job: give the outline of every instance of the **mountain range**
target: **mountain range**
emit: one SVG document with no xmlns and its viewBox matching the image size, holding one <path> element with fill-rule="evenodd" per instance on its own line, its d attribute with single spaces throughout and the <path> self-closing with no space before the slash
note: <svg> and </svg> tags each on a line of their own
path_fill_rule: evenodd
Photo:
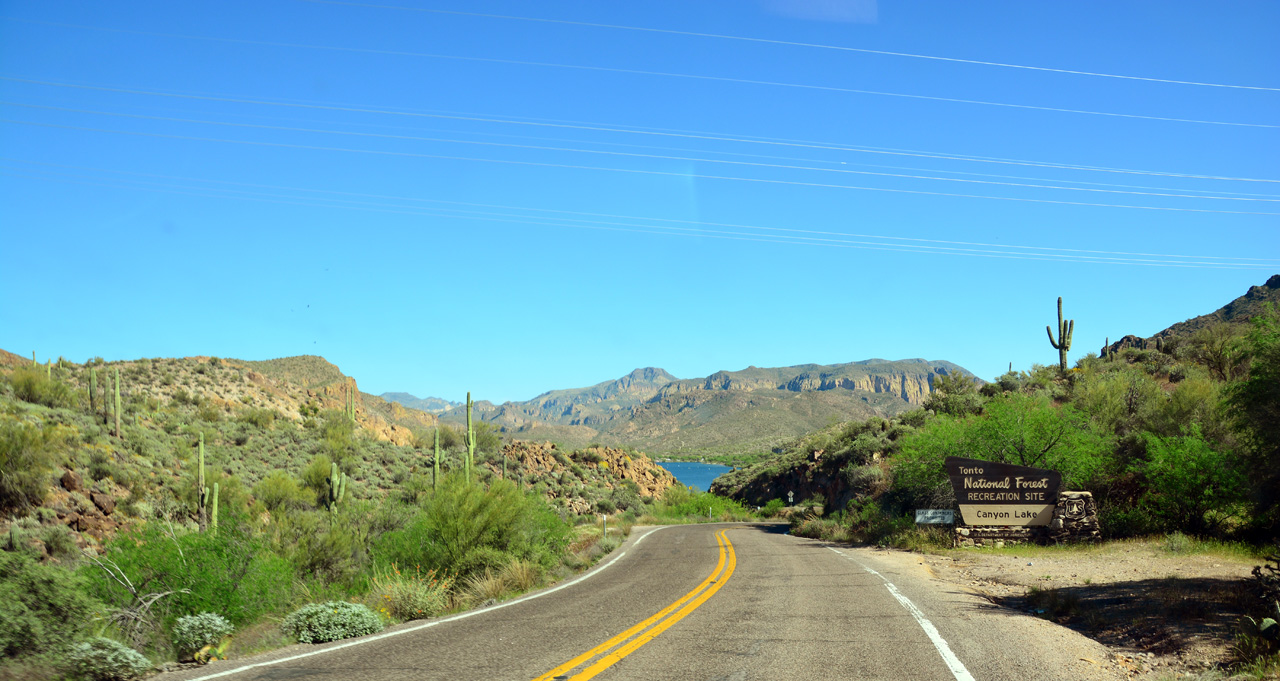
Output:
<svg viewBox="0 0 1280 681">
<path fill-rule="evenodd" d="M 567 447 L 579 447 L 591 442 L 633 447 L 659 455 L 732 454 L 771 449 L 790 439 L 837 421 L 895 415 L 923 403 L 936 377 L 955 373 L 975 377 L 962 367 L 947 361 L 873 359 L 833 365 L 810 364 L 772 368 L 749 367 L 739 371 L 720 371 L 704 378 L 679 379 L 659 367 L 639 368 L 622 377 L 583 388 L 550 391 L 526 401 L 497 404 L 485 401 L 474 402 L 473 417 L 500 427 L 505 434 L 516 439 L 556 441 Z M 465 423 L 465 407 L 455 407 L 439 413 L 442 421 L 458 424 Z"/>
<path fill-rule="evenodd" d="M 378 396 L 387 401 L 397 403 L 409 408 L 431 413 L 439 413 L 454 407 L 460 406 L 464 403 L 451 401 L 435 397 L 419 398 L 411 394 L 402 392 L 386 392 Z"/>
</svg>

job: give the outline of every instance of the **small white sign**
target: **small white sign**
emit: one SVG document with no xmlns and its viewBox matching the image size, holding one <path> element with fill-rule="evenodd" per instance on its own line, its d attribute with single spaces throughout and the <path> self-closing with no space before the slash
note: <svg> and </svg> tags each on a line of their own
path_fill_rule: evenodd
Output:
<svg viewBox="0 0 1280 681">
<path fill-rule="evenodd" d="M 918 524 L 954 524 L 954 510 L 928 509 L 917 509 L 915 521 Z"/>
</svg>

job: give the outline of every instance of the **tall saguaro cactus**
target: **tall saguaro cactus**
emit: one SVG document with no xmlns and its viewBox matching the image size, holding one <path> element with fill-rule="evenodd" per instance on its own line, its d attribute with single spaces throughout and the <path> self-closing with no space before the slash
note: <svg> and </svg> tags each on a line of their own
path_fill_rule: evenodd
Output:
<svg viewBox="0 0 1280 681">
<path fill-rule="evenodd" d="M 197 491 L 198 507 L 198 521 L 200 530 L 203 531 L 207 528 L 207 504 L 210 492 L 206 484 L 204 461 L 204 437 L 202 431 L 199 436 L 198 455 Z"/>
<path fill-rule="evenodd" d="M 440 475 L 440 424 L 438 418 L 434 434 L 434 449 L 432 482 L 433 490 L 438 489 L 438 482 Z"/>
<path fill-rule="evenodd" d="M 120 387 L 120 379 L 119 368 L 117 367 L 114 373 L 114 383 L 115 393 L 114 398 L 115 420 L 115 434 L 117 438 L 121 437 L 121 410 Z"/>
<path fill-rule="evenodd" d="M 1052 347 L 1058 350 L 1060 361 L 1060 369 L 1064 374 L 1067 370 L 1067 355 L 1071 345 L 1074 325 L 1074 320 L 1064 320 L 1062 310 L 1062 299 L 1060 296 L 1057 301 L 1058 317 L 1058 338 L 1056 342 L 1050 326 L 1045 327 Z"/>
<path fill-rule="evenodd" d="M 219 489 L 219 483 L 215 482 L 213 486 L 211 512 L 211 527 L 214 534 L 217 535 L 218 523 Z"/>
<path fill-rule="evenodd" d="M 89 373 L 89 403 L 91 415 L 96 419 L 97 411 L 97 401 L 96 397 L 97 387 L 97 383 L 96 368 L 90 368 Z"/>
<path fill-rule="evenodd" d="M 475 440 L 475 435 L 472 422 L 472 401 L 470 392 L 468 391 L 467 395 L 466 410 L 467 433 L 466 440 L 467 452 L 466 456 L 465 467 L 466 480 L 468 484 L 471 482 L 471 473 L 476 445 Z"/>
</svg>

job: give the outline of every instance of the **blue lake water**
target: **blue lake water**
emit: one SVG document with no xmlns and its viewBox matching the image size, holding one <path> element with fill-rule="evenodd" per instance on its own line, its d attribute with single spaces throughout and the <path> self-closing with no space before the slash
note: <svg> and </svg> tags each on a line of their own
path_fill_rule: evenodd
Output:
<svg viewBox="0 0 1280 681">
<path fill-rule="evenodd" d="M 731 470 L 728 466 L 713 464 L 693 462 L 665 462 L 657 464 L 672 473 L 681 484 L 694 487 L 701 491 L 707 491 L 712 481 L 717 477 Z"/>
</svg>

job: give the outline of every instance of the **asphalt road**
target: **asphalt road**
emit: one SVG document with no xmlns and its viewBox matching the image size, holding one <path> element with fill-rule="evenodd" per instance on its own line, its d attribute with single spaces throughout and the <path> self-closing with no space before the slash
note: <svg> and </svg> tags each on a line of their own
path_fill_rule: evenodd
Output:
<svg viewBox="0 0 1280 681">
<path fill-rule="evenodd" d="M 408 623 L 373 636 L 317 646 L 298 645 L 263 655 L 154 677 L 160 681 L 213 678 L 233 680 L 528 680 L 556 678 L 722 680 L 916 679 L 934 681 L 1061 679 L 1073 681 L 1115 678 L 1102 667 L 1107 653 L 1098 644 L 1048 622 L 996 608 L 973 594 L 934 579 L 911 554 L 842 547 L 785 535 L 785 525 L 710 524 L 636 529 L 627 543 L 586 575 L 509 603 L 460 616 Z"/>
</svg>

